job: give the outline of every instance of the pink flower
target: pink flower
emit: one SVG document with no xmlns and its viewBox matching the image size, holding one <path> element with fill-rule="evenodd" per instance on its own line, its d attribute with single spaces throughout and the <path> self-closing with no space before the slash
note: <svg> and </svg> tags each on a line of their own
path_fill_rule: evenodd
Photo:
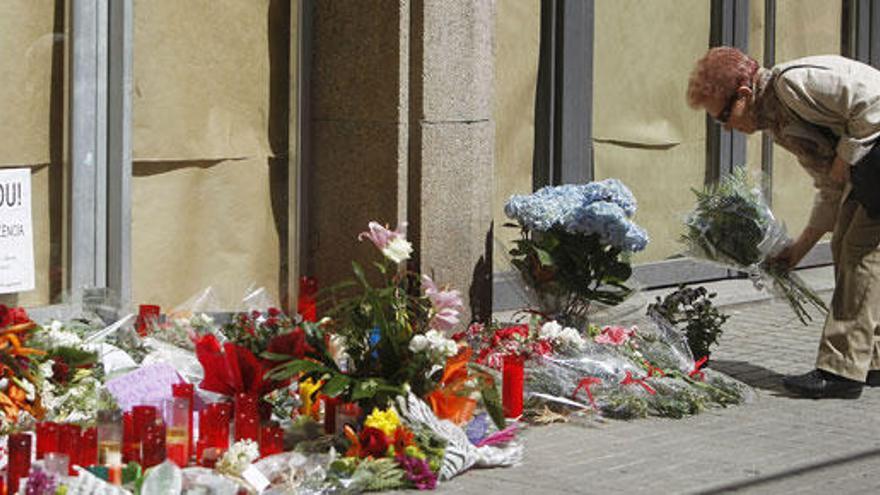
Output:
<svg viewBox="0 0 880 495">
<path fill-rule="evenodd" d="M 433 307 L 434 315 L 429 323 L 429 327 L 441 331 L 448 331 L 455 327 L 459 322 L 459 314 L 463 307 L 463 303 L 459 291 L 455 290 L 441 290 L 429 276 L 422 274 L 422 283 L 425 289 L 425 294 L 430 300 Z"/>
<path fill-rule="evenodd" d="M 594 339 L 596 343 L 613 345 L 617 346 L 622 345 L 628 341 L 635 333 L 635 326 L 631 330 L 621 326 L 608 326 L 603 329 L 601 333 Z"/>
<path fill-rule="evenodd" d="M 371 220 L 368 225 L 369 231 L 362 232 L 358 236 L 358 241 L 363 241 L 364 237 L 370 239 L 376 247 L 382 251 L 383 255 L 396 263 L 409 259 L 412 250 L 412 246 L 410 242 L 406 240 L 404 231 L 405 223 L 400 226 L 397 230 L 392 231 L 376 222 Z"/>
</svg>

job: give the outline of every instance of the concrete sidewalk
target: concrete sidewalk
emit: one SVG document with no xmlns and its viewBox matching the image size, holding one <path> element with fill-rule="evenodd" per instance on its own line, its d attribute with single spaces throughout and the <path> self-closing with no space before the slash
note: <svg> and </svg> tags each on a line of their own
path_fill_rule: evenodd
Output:
<svg viewBox="0 0 880 495">
<path fill-rule="evenodd" d="M 784 302 L 767 300 L 754 290 L 748 281 L 737 280 L 708 284 L 730 317 L 710 366 L 756 388 L 756 400 L 746 405 L 711 411 L 681 420 L 649 419 L 630 421 L 612 421 L 596 426 L 561 424 L 530 428 L 524 435 L 526 446 L 525 461 L 521 466 L 508 469 L 474 470 L 440 486 L 440 493 L 616 493 L 740 493 L 855 494 L 880 493 L 880 388 L 866 388 L 860 400 L 797 400 L 782 393 L 781 376 L 812 370 L 822 321 L 803 327 Z M 830 267 L 799 272 L 828 299 L 833 282 Z"/>
</svg>

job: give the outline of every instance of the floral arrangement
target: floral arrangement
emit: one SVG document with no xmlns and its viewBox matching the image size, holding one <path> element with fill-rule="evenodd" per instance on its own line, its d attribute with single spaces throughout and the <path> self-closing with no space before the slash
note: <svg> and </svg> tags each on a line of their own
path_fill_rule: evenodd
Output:
<svg viewBox="0 0 880 495">
<path fill-rule="evenodd" d="M 336 476 L 358 478 L 357 471 L 375 471 L 380 468 L 378 476 L 374 473 L 366 489 L 383 489 L 416 488 L 422 490 L 430 490 L 436 487 L 438 476 L 444 453 L 444 442 L 425 432 L 417 434 L 404 424 L 392 406 L 384 410 L 375 409 L 366 418 L 359 434 L 350 426 L 345 426 L 345 435 L 350 444 L 345 456 L 330 467 Z"/>
<path fill-rule="evenodd" d="M 34 359 L 45 352 L 39 349 L 28 347 L 30 338 L 40 328 L 32 321 L 23 308 L 11 308 L 0 304 L 0 434 L 7 432 L 18 423 L 23 413 L 38 419 L 43 417 L 45 411 L 41 401 L 38 388 L 40 383 L 39 377 L 35 370 Z"/>
<path fill-rule="evenodd" d="M 437 388 L 446 360 L 459 353 L 459 346 L 442 333 L 458 324 L 462 301 L 458 291 L 441 288 L 427 274 L 419 277 L 404 270 L 399 264 L 408 259 L 411 249 L 402 232 L 390 230 L 372 221 L 368 231 L 361 234 L 360 239 L 369 239 L 384 254 L 384 259 L 374 264 L 382 284 L 376 287 L 370 284 L 362 267 L 353 262 L 356 280 L 331 289 L 334 304 L 326 320 L 314 324 L 303 322 L 308 350 L 301 356 L 292 358 L 276 352 L 270 356 L 282 362 L 270 375 L 274 378 L 285 379 L 300 375 L 315 382 L 322 382 L 321 393 L 330 397 L 338 397 L 347 402 L 357 402 L 366 410 L 385 406 L 392 398 L 402 394 L 407 387 L 421 398 Z"/>
<path fill-rule="evenodd" d="M 550 352 L 527 362 L 527 388 L 531 403 L 532 416 L 538 414 L 542 407 L 560 411 L 587 411 L 598 415 L 625 419 L 652 415 L 668 417 L 680 417 L 699 412 L 709 407 L 722 407 L 743 402 L 747 390 L 738 383 L 703 369 L 706 359 L 694 361 L 682 335 L 672 328 L 656 325 L 645 327 L 608 326 L 601 328 L 590 325 L 583 346 L 557 346 Z"/>
<path fill-rule="evenodd" d="M 467 341 L 470 346 L 477 351 L 475 362 L 497 370 L 501 370 L 504 356 L 515 355 L 527 359 L 531 357 L 548 355 L 556 349 L 570 348 L 579 349 L 586 343 L 579 331 L 571 327 L 565 327 L 555 320 L 541 323 L 541 319 L 536 317 L 528 323 L 509 326 L 499 326 L 493 323 L 488 325 L 477 323 L 471 324 L 465 332 L 454 335 L 454 339 Z"/>
<path fill-rule="evenodd" d="M 275 365 L 273 361 L 262 358 L 262 354 L 279 355 L 301 358 L 314 350 L 306 341 L 306 335 L 304 329 L 294 325 L 291 319 L 276 308 L 269 308 L 265 313 L 258 311 L 237 314 L 231 323 L 224 326 L 221 335 L 227 340 L 221 344 L 216 332 L 205 332 L 194 335 L 196 356 L 206 372 L 200 388 L 232 397 L 237 393 L 247 393 L 261 397 L 275 390 L 286 386 L 289 380 L 275 380 L 268 376 L 269 372 Z"/>
<path fill-rule="evenodd" d="M 681 240 L 687 247 L 691 255 L 748 273 L 758 289 L 767 287 L 786 300 L 802 323 L 807 324 L 812 318 L 806 308 L 811 307 L 826 315 L 828 310 L 823 300 L 799 277 L 785 268 L 775 266 L 768 261 L 790 243 L 784 227 L 774 216 L 763 198 L 759 189 L 750 185 L 745 169 L 726 176 L 718 184 L 707 187 L 704 191 L 693 190 L 698 200 L 696 206 L 685 222 L 686 230 Z"/>
<path fill-rule="evenodd" d="M 505 205 L 505 214 L 517 222 L 506 226 L 520 228 L 521 236 L 510 251 L 513 266 L 520 272 L 526 285 L 536 292 L 542 309 L 567 323 L 580 325 L 584 323 L 593 301 L 616 306 L 632 292 L 625 284 L 632 272 L 628 256 L 645 248 L 648 242 L 647 233 L 632 220 L 637 208 L 636 200 L 628 188 L 616 178 L 580 185 L 566 185 L 543 188 L 530 195 L 513 195 Z"/>
</svg>

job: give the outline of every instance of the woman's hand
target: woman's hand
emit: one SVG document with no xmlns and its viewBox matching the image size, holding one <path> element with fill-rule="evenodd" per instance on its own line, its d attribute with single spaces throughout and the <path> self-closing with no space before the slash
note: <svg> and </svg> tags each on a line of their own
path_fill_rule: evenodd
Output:
<svg viewBox="0 0 880 495">
<path fill-rule="evenodd" d="M 846 183 L 849 179 L 850 166 L 838 156 L 836 156 L 833 161 L 829 174 L 833 181 L 839 183 Z"/>
<path fill-rule="evenodd" d="M 769 260 L 769 265 L 779 267 L 787 271 L 795 268 L 806 255 L 811 250 L 824 234 L 824 232 L 818 230 L 807 226 L 796 241 L 795 241 Z"/>
</svg>

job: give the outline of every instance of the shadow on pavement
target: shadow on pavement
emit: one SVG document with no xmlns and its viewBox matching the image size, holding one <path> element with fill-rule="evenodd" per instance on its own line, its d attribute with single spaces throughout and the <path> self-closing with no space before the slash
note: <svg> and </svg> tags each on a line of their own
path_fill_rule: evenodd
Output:
<svg viewBox="0 0 880 495">
<path fill-rule="evenodd" d="M 813 474 L 823 470 L 842 465 L 868 460 L 872 458 L 880 458 L 880 449 L 872 449 L 853 454 L 830 459 L 801 466 L 771 474 L 747 480 L 735 482 L 699 492 L 700 495 L 704 495 L 726 493 L 753 488 L 777 482 L 781 482 L 805 474 Z"/>
<path fill-rule="evenodd" d="M 709 362 L 709 367 L 714 370 L 718 371 L 738 380 L 754 388 L 772 391 L 787 395 L 782 384 L 782 379 L 785 375 L 761 366 L 744 361 L 736 360 L 718 360 L 714 359 Z"/>
</svg>

